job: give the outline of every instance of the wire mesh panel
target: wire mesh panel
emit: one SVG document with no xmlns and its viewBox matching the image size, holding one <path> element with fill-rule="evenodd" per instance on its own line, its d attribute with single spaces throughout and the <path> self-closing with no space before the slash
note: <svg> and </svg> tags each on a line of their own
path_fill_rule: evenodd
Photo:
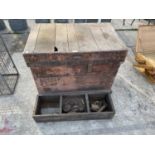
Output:
<svg viewBox="0 0 155 155">
<path fill-rule="evenodd" d="M 6 45 L 1 35 L 0 37 L 0 95 L 4 95 L 13 94 L 17 83 L 18 79 L 19 76 L 18 71 L 13 61 Z"/>
</svg>

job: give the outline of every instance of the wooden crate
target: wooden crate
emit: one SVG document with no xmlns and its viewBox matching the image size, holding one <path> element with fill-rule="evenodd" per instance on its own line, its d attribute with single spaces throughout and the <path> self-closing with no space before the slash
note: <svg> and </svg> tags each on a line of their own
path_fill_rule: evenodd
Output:
<svg viewBox="0 0 155 155">
<path fill-rule="evenodd" d="M 30 68 L 34 77 L 39 93 L 45 94 L 48 92 L 52 92 L 84 90 L 88 90 L 103 89 L 107 90 L 111 89 L 112 84 L 121 62 L 123 62 L 127 53 L 127 49 L 119 38 L 111 25 L 112 24 L 37 24 L 34 28 L 30 34 L 24 51 L 24 57 L 27 64 Z"/>
<path fill-rule="evenodd" d="M 155 27 L 154 25 L 150 25 L 148 26 L 140 26 L 138 30 L 137 40 L 136 45 L 136 57 L 137 65 L 136 63 L 135 68 L 139 71 L 144 74 L 151 83 L 155 83 Z"/>
<path fill-rule="evenodd" d="M 34 114 L 34 119 L 37 121 L 46 121 L 67 120 L 88 119 L 111 118 L 114 114 L 114 109 L 110 97 L 111 96 L 107 94 L 111 91 L 111 87 L 115 77 L 120 65 L 124 60 L 127 53 L 127 48 L 119 38 L 112 26 L 108 23 L 104 24 L 39 24 L 34 27 L 30 34 L 23 54 L 28 67 L 30 67 L 39 93 Z M 82 96 L 86 104 L 86 108 L 84 112 L 80 113 L 67 114 L 63 113 L 61 107 L 63 104 L 63 96 L 69 94 L 79 95 Z M 95 98 L 97 92 L 100 92 L 100 97 L 102 98 L 106 96 L 107 103 L 109 107 L 111 107 L 109 111 L 99 112 L 94 113 L 90 111 L 90 103 L 89 98 Z M 43 114 L 40 112 L 42 108 L 50 106 L 52 107 L 50 112 L 57 109 L 57 113 L 53 114 Z M 91 96 L 92 91 L 93 92 L 92 97 Z"/>
</svg>

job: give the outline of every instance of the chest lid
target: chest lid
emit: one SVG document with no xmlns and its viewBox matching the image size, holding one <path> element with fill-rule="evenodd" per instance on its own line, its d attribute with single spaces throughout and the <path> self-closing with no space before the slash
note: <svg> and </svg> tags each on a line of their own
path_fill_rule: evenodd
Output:
<svg viewBox="0 0 155 155">
<path fill-rule="evenodd" d="M 107 23 L 102 23 L 104 24 L 36 24 L 32 30 L 27 41 L 27 43 L 24 50 L 24 54 L 47 53 L 61 52 L 65 53 L 76 52 L 88 52 L 103 51 L 107 51 L 116 50 L 114 51 L 126 50 L 126 46 L 124 44 L 118 36 L 111 24 Z"/>
</svg>

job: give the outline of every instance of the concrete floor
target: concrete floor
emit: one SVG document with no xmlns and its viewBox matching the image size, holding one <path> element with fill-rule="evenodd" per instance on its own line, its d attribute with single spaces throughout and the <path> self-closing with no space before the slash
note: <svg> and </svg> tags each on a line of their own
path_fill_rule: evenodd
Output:
<svg viewBox="0 0 155 155">
<path fill-rule="evenodd" d="M 37 90 L 34 83 L 31 73 L 29 69 L 25 63 L 21 52 L 15 53 L 13 54 L 13 58 L 18 69 L 20 74 L 20 76 L 16 90 L 14 95 L 6 96 L 0 96 L 0 134 L 155 134 L 155 86 L 148 83 L 145 78 L 138 73 L 133 67 L 134 60 L 134 56 L 133 51 L 129 48 L 128 56 L 126 58 L 125 62 L 122 64 L 116 77 L 112 89 L 112 97 L 116 111 L 114 118 L 109 120 L 100 120 L 78 121 L 59 122 L 37 123 L 33 120 L 32 115 L 33 110 L 37 93 Z M 118 32 L 120 36 L 129 47 L 134 47 L 135 43 L 136 33 L 135 31 L 133 32 Z M 115 25 L 119 24 L 117 21 Z M 23 45 L 24 48 L 24 38 Z"/>
</svg>

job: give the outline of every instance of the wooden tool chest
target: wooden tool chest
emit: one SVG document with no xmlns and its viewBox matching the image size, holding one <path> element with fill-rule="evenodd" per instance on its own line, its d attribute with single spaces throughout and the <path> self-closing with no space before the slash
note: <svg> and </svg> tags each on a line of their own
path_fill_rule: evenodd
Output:
<svg viewBox="0 0 155 155">
<path fill-rule="evenodd" d="M 127 49 L 116 33 L 112 26 L 108 22 L 107 24 L 102 24 L 37 24 L 31 32 L 30 34 L 23 54 L 28 67 L 31 69 L 39 94 L 38 99 L 41 96 L 51 96 L 55 95 L 59 98 L 63 98 L 66 93 L 70 93 L 74 96 L 82 92 L 84 97 L 83 100 L 87 98 L 86 96 L 90 93 L 94 92 L 95 95 L 97 90 L 104 96 L 105 93 L 110 93 L 112 84 L 117 72 L 121 62 L 123 62 L 127 53 Z M 62 116 L 61 104 L 63 105 L 63 101 L 61 103 L 60 99 L 56 102 L 60 105 L 60 111 L 57 115 Z M 88 103 L 89 101 L 86 102 L 87 107 L 85 112 L 87 113 L 91 112 L 89 109 Z M 38 112 L 36 107 L 35 111 L 35 115 L 39 116 L 42 112 Z M 68 116 L 68 114 L 63 114 L 63 118 Z M 75 113 L 71 115 L 80 115 Z M 113 111 L 113 108 L 110 109 Z"/>
</svg>

